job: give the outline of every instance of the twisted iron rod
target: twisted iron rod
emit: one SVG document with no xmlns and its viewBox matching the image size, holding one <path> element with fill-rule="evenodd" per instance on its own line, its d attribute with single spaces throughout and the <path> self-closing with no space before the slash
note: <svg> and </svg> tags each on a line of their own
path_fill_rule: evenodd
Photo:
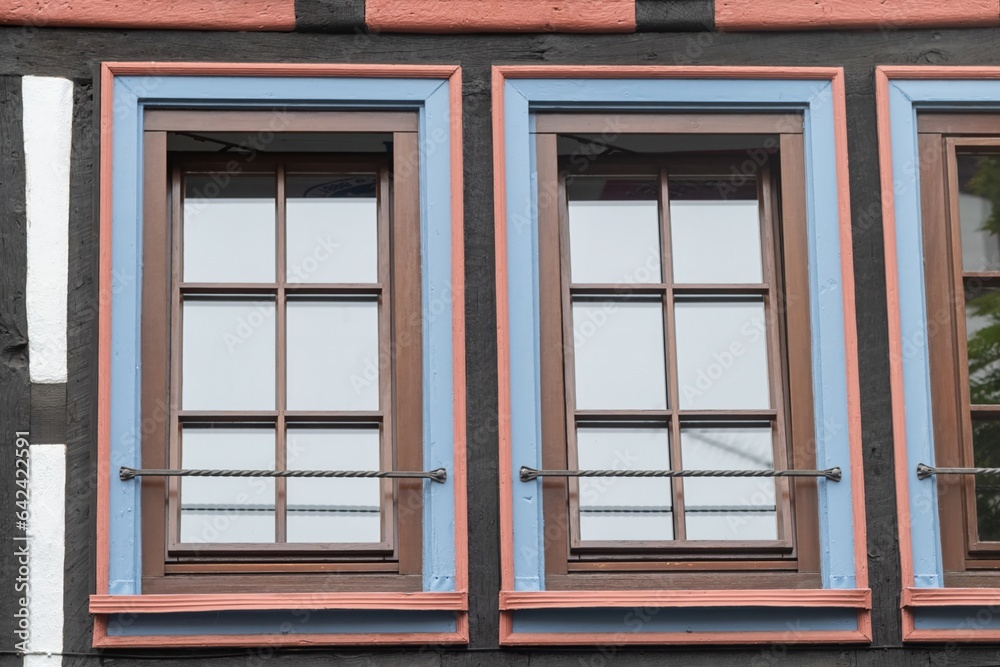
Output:
<svg viewBox="0 0 1000 667">
<path fill-rule="evenodd" d="M 933 475 L 972 475 L 977 474 L 996 475 L 1000 475 L 1000 468 L 977 468 L 971 467 L 965 468 L 935 467 L 920 463 L 916 470 L 918 479 L 925 479 Z"/>
<path fill-rule="evenodd" d="M 838 467 L 823 470 L 539 470 L 522 465 L 520 469 L 520 478 L 523 483 L 541 477 L 619 477 L 642 478 L 705 477 L 824 477 L 837 483 L 842 480 L 842 470 Z"/>
<path fill-rule="evenodd" d="M 120 479 L 124 481 L 143 476 L 156 477 L 264 477 L 287 478 L 424 478 L 443 484 L 447 478 L 447 471 L 443 468 L 427 471 L 341 471 L 319 470 L 220 470 L 198 469 L 136 469 L 122 466 L 120 470 Z"/>
</svg>

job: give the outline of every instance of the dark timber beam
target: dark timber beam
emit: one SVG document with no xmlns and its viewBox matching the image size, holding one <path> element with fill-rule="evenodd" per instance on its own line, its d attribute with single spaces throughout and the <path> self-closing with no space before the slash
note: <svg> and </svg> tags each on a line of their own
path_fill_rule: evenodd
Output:
<svg viewBox="0 0 1000 667">
<path fill-rule="evenodd" d="M 16 634 L 19 624 L 18 614 L 27 606 L 20 603 L 27 595 L 22 583 L 17 582 L 20 564 L 18 551 L 25 545 L 25 529 L 16 500 L 17 480 L 27 480 L 25 475 L 17 476 L 17 455 L 25 456 L 30 426 L 30 390 L 26 306 L 25 300 L 27 248 L 25 205 L 25 179 L 21 76 L 0 76 L 0 536 L 4 545 L 0 554 L 0 650 L 11 653 L 22 639 Z M 20 657 L 1 656 L 5 664 L 21 665 Z"/>
<path fill-rule="evenodd" d="M 297 31 L 306 32 L 339 33 L 348 33 L 355 32 L 363 35 L 365 28 L 365 0 L 295 0 L 295 23 Z"/>
<path fill-rule="evenodd" d="M 714 0 L 636 0 L 636 32 L 685 32 L 710 31 L 714 29 L 715 19 Z"/>
</svg>

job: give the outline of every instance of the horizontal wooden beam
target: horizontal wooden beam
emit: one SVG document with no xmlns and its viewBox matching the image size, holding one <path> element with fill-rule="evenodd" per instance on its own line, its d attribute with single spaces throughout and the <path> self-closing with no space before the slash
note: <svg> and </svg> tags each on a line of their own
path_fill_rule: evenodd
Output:
<svg viewBox="0 0 1000 667">
<path fill-rule="evenodd" d="M 296 28 L 295 0 L 228 0 L 223 3 L 216 0 L 186 0 L 182 2 L 164 2 L 160 0 L 69 0 L 61 2 L 7 2 L 0 5 L 0 25 L 25 25 L 35 27 L 81 27 L 259 31 L 290 31 Z"/>
<path fill-rule="evenodd" d="M 785 0 L 715 0 L 715 26 L 721 31 L 833 29 L 837 28 L 891 30 L 912 28 L 990 26 L 1000 24 L 1000 0 L 964 0 L 960 2 L 942 2 L 938 0 L 821 0 L 813 2 L 789 2 Z"/>
<path fill-rule="evenodd" d="M 636 27 L 636 0 L 483 0 L 366 0 L 366 24 L 370 30 L 384 32 L 449 33 L 530 31 L 535 32 L 634 32 Z"/>
</svg>

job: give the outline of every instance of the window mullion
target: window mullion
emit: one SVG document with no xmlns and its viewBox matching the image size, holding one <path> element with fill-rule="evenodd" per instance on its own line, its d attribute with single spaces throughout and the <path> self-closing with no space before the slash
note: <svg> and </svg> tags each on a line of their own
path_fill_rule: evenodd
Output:
<svg viewBox="0 0 1000 667">
<path fill-rule="evenodd" d="M 276 391 L 275 402 L 277 413 L 275 438 L 276 448 L 275 464 L 277 470 L 284 470 L 287 464 L 286 457 L 286 385 L 287 381 L 286 356 L 286 273 L 285 258 L 286 198 L 285 167 L 283 162 L 277 166 L 276 211 L 276 281 L 277 285 L 276 300 Z M 278 477 L 275 481 L 275 520 L 276 542 L 280 544 L 287 542 L 287 479 Z"/>
<path fill-rule="evenodd" d="M 383 287 L 379 296 L 378 331 L 379 341 L 378 348 L 379 408 L 383 415 L 380 431 L 380 464 L 383 470 L 396 469 L 396 431 L 394 420 L 396 406 L 393 388 L 397 370 L 393 354 L 394 332 L 392 318 L 394 310 L 393 300 L 392 241 L 390 218 L 390 187 L 388 170 L 384 168 L 378 171 L 377 184 L 377 233 L 378 281 Z M 395 509 L 394 494 L 399 485 L 387 479 L 380 482 L 380 509 L 382 542 L 398 547 L 395 531 Z"/>
<path fill-rule="evenodd" d="M 170 374 L 170 421 L 168 441 L 168 468 L 181 468 L 180 434 L 181 385 L 183 313 L 181 290 L 183 275 L 183 191 L 181 169 L 175 166 L 171 171 L 170 193 L 171 209 L 171 265 Z M 181 479 L 173 478 L 168 481 L 167 519 L 168 531 L 167 544 L 180 542 L 181 498 Z"/>
<path fill-rule="evenodd" d="M 759 200 L 761 204 L 761 246 L 763 250 L 762 264 L 764 271 L 764 282 L 768 285 L 765 297 L 765 316 L 767 324 L 768 368 L 770 379 L 772 408 L 776 409 L 773 425 L 774 430 L 772 456 L 774 469 L 788 469 L 790 459 L 789 447 L 795 445 L 787 438 L 784 360 L 786 356 L 783 351 L 781 317 L 779 308 L 780 298 L 780 277 L 776 259 L 778 244 L 777 218 L 773 198 L 773 176 L 769 168 L 763 166 L 759 181 Z M 790 480 L 779 478 L 775 481 L 775 507 L 779 539 L 791 541 L 794 532 L 790 503 L 792 485 Z"/>
<path fill-rule="evenodd" d="M 669 444 L 671 469 L 679 469 L 683 467 L 681 458 L 679 388 L 674 329 L 674 296 L 669 205 L 669 192 L 668 171 L 664 168 L 660 172 L 659 194 L 660 204 L 660 252 L 662 259 L 661 263 L 663 274 L 662 279 L 665 285 L 663 304 L 665 358 L 667 362 L 668 394 L 668 407 L 671 407 Z M 674 529 L 674 540 L 680 541 L 686 540 L 686 530 L 683 491 L 683 481 L 679 479 L 671 479 L 672 499 L 672 513 Z"/>
</svg>

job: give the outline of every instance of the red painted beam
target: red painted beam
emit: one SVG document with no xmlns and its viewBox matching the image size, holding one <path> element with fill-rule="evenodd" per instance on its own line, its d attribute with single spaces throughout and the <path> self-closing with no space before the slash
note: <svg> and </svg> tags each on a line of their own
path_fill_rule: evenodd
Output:
<svg viewBox="0 0 1000 667">
<path fill-rule="evenodd" d="M 725 31 L 826 29 L 843 28 L 887 30 L 910 27 L 961 27 L 991 25 L 1000 25 L 1000 0 L 742 0 L 715 0 L 715 20 L 717 29 Z"/>
<path fill-rule="evenodd" d="M 40 27 L 83 27 L 263 31 L 292 31 L 295 27 L 294 0 L 185 0 L 181 2 L 166 2 L 162 0 L 62 0 L 58 2 L 43 0 L 7 0 L 0 3 L 0 24 Z"/>
<path fill-rule="evenodd" d="M 436 33 L 480 32 L 633 32 L 635 28 L 635 0 L 366 0 L 366 24 L 372 31 Z"/>
</svg>

